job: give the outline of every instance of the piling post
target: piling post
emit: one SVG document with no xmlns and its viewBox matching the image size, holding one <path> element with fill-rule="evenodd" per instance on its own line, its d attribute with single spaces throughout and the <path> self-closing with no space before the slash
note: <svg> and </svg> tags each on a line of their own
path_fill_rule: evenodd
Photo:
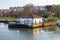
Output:
<svg viewBox="0 0 60 40">
<path fill-rule="evenodd" d="M 44 22 L 42 22 L 42 26 L 44 29 Z"/>
</svg>

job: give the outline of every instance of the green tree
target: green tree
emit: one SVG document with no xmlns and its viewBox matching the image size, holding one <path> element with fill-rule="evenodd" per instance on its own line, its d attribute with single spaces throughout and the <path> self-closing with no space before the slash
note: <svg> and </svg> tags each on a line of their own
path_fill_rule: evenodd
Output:
<svg viewBox="0 0 60 40">
<path fill-rule="evenodd" d="M 50 15 L 47 13 L 46 12 L 43 16 L 44 18 L 48 18 Z"/>
<path fill-rule="evenodd" d="M 60 18 L 60 5 L 55 5 L 57 6 L 52 7 L 55 13 L 57 13 L 58 18 Z"/>
</svg>

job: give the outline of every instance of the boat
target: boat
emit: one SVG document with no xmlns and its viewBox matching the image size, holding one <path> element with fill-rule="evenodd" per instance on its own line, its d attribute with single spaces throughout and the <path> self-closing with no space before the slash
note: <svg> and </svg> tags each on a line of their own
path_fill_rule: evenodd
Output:
<svg viewBox="0 0 60 40">
<path fill-rule="evenodd" d="M 59 28 L 60 26 L 60 21 L 57 21 L 57 24 Z"/>
</svg>

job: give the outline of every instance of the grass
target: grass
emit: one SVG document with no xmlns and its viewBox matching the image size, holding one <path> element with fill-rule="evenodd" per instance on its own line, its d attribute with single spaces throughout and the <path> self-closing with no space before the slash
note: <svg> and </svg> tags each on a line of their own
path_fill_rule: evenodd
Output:
<svg viewBox="0 0 60 40">
<path fill-rule="evenodd" d="M 60 20 L 58 17 L 48 17 L 48 19 L 55 20 Z"/>
<path fill-rule="evenodd" d="M 0 20 L 17 20 L 17 18 L 11 17 L 0 17 Z"/>
<path fill-rule="evenodd" d="M 0 20 L 17 20 L 17 18 L 11 17 L 0 17 Z M 50 20 L 60 20 L 58 17 L 55 17 L 51 16 L 47 18 L 42 17 L 44 22 L 45 19 Z"/>
<path fill-rule="evenodd" d="M 55 21 L 60 20 L 58 17 L 51 17 L 53 16 L 46 18 L 43 17 L 43 20 L 47 19 L 48 20 L 57 20 Z"/>
</svg>

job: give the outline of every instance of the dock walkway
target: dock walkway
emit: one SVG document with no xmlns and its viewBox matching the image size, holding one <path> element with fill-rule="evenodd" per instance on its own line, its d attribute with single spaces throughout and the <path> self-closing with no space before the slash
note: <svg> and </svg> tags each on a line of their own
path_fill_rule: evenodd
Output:
<svg viewBox="0 0 60 40">
<path fill-rule="evenodd" d="M 37 24 L 33 24 L 33 27 L 42 27 L 53 26 L 57 26 L 57 22 L 49 22 L 49 23 Z"/>
<path fill-rule="evenodd" d="M 10 20 L 0 20 L 0 23 L 6 23 L 13 22 L 18 23 L 20 21 Z"/>
</svg>

